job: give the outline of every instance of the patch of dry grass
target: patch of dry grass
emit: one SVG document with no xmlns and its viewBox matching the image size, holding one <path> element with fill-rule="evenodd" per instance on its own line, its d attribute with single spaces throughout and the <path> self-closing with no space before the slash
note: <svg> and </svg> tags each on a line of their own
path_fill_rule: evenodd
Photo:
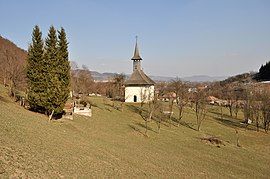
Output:
<svg viewBox="0 0 270 179">
<path fill-rule="evenodd" d="M 270 138 L 268 134 L 238 128 L 241 148 L 236 146 L 235 127 L 226 124 L 216 119 L 217 115 L 210 112 L 202 126 L 202 131 L 198 132 L 192 129 L 197 127 L 194 113 L 191 109 L 186 109 L 182 123 L 179 127 L 162 124 L 160 134 L 157 133 L 157 126 L 155 122 L 150 123 L 149 137 L 144 136 L 144 122 L 138 114 L 130 106 L 134 105 L 125 105 L 123 112 L 103 104 L 101 97 L 91 99 L 97 106 L 93 108 L 93 114 L 91 118 L 75 116 L 74 120 L 61 120 L 49 122 L 46 116 L 28 111 L 9 100 L 2 86 L 0 86 L 0 95 L 4 100 L 0 100 L 0 178 L 11 177 L 34 177 L 38 178 L 73 177 L 119 177 L 123 178 L 130 177 L 164 177 L 177 178 L 182 177 L 257 178 L 269 178 L 270 174 L 269 166 L 270 162 Z M 216 136 L 225 142 L 225 146 L 217 147 L 199 139 L 206 136 Z"/>
</svg>

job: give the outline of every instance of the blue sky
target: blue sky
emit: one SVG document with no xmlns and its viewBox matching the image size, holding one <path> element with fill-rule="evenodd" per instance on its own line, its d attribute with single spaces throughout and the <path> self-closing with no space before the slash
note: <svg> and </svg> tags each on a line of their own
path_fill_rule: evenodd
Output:
<svg viewBox="0 0 270 179">
<path fill-rule="evenodd" d="M 45 0 L 28 0 L 23 1 L 15 0 L 0 0 L 0 14 L 1 20 L 0 35 L 10 39 L 20 47 L 26 49 L 31 40 L 32 27 L 37 24 L 42 29 L 44 38 L 46 36 L 49 26 L 53 24 L 56 28 L 65 27 L 68 36 L 70 55 L 70 59 L 80 64 L 85 64 L 92 70 L 103 72 L 131 73 L 132 67 L 131 58 L 133 54 L 135 40 L 135 36 L 139 35 L 139 48 L 143 59 L 142 64 L 145 72 L 151 75 L 174 76 L 181 77 L 195 75 L 228 76 L 246 72 L 258 70 L 260 65 L 270 60 L 270 0 L 264 0 L 137 0 Z"/>
</svg>

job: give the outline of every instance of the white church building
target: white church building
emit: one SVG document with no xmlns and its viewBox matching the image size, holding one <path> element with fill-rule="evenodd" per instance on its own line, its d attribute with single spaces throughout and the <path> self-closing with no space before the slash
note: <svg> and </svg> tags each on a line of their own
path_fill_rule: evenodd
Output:
<svg viewBox="0 0 270 179">
<path fill-rule="evenodd" d="M 128 80 L 125 81 L 125 102 L 143 102 L 141 101 L 147 102 L 154 99 L 154 88 L 155 82 L 144 73 L 141 67 L 141 62 L 142 58 L 140 56 L 138 47 L 137 42 L 137 38 L 135 48 L 134 55 L 131 60 L 133 61 L 133 72 Z"/>
</svg>

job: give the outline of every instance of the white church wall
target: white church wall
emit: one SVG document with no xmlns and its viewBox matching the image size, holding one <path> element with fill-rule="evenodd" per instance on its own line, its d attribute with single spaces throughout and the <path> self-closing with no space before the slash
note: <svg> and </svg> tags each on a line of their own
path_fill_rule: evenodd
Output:
<svg viewBox="0 0 270 179">
<path fill-rule="evenodd" d="M 154 96 L 154 85 L 150 85 L 152 86 L 129 86 L 125 87 L 125 102 L 139 102 L 144 101 L 146 102 L 150 100 L 153 100 Z"/>
</svg>

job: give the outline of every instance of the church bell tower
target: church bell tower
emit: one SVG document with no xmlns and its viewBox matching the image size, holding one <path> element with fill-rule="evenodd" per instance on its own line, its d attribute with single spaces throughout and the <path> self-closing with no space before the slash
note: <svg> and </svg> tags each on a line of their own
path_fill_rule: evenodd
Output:
<svg viewBox="0 0 270 179">
<path fill-rule="evenodd" d="M 138 37 L 136 35 L 136 41 L 134 54 L 131 60 L 133 60 L 133 71 L 137 70 L 141 70 L 141 62 L 142 58 L 140 57 L 139 52 L 137 41 Z"/>
</svg>

